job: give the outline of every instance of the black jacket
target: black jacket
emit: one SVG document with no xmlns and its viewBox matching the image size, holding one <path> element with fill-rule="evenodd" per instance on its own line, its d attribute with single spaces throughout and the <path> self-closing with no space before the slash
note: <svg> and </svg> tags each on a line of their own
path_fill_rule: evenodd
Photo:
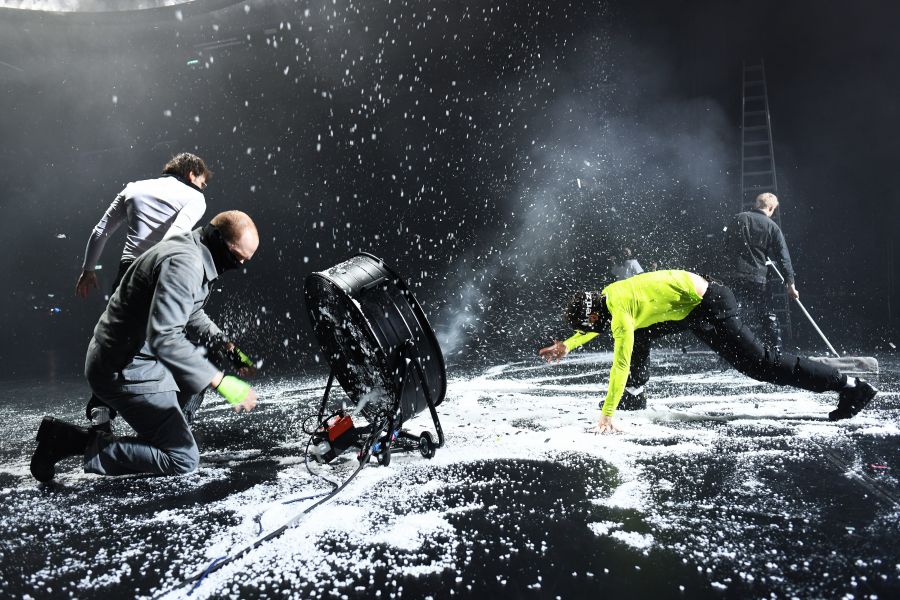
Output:
<svg viewBox="0 0 900 600">
<path fill-rule="evenodd" d="M 788 284 L 794 283 L 794 271 L 784 237 L 778 225 L 761 211 L 756 209 L 736 214 L 725 229 L 725 256 L 726 264 L 723 274 L 726 278 L 753 282 L 766 283 L 768 267 L 765 265 L 767 256 L 775 263 Z"/>
</svg>

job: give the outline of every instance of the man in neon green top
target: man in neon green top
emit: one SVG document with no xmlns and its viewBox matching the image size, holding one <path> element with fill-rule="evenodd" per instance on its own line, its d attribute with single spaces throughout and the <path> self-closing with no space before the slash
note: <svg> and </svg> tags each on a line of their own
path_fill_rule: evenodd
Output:
<svg viewBox="0 0 900 600">
<path fill-rule="evenodd" d="M 849 378 L 830 366 L 764 346 L 740 320 L 734 294 L 726 287 L 686 271 L 670 270 L 644 273 L 610 284 L 600 292 L 579 292 L 568 305 L 565 319 L 577 331 L 574 335 L 540 350 L 539 354 L 548 361 L 558 361 L 572 350 L 595 338 L 602 329 L 610 328 L 614 342 L 614 350 L 607 394 L 602 407 L 599 427 L 601 432 L 619 431 L 611 419 L 626 389 L 641 390 L 649 377 L 647 369 L 650 345 L 653 339 L 678 331 L 690 330 L 739 371 L 757 380 L 798 387 L 816 392 L 839 391 L 839 407 L 828 415 L 832 421 L 852 417 L 870 402 L 878 391 L 865 381 Z"/>
</svg>

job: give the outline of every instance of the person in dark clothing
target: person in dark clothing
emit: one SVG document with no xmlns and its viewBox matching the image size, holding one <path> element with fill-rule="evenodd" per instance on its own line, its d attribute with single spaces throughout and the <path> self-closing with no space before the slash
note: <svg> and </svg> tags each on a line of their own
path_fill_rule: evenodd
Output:
<svg viewBox="0 0 900 600">
<path fill-rule="evenodd" d="M 606 397 L 602 405 L 599 426 L 601 433 L 619 431 L 611 419 L 623 396 L 639 394 L 649 377 L 648 359 L 651 342 L 656 338 L 688 329 L 735 368 L 751 378 L 780 385 L 789 385 L 815 392 L 838 391 L 838 407 L 828 414 L 831 421 L 853 417 L 874 398 L 878 391 L 862 379 L 848 377 L 829 365 L 787 353 L 776 352 L 762 344 L 740 320 L 736 301 L 730 288 L 687 271 L 671 270 L 645 273 L 610 284 L 600 292 L 578 292 L 566 309 L 566 320 L 577 332 L 565 341 L 556 341 L 538 352 L 547 361 L 558 361 L 572 350 L 593 339 L 604 329 L 611 330 L 614 342 L 613 360 Z"/>
<path fill-rule="evenodd" d="M 779 227 L 771 218 L 779 203 L 777 197 L 769 192 L 757 196 L 755 208 L 735 215 L 725 230 L 725 255 L 728 265 L 722 274 L 726 284 L 734 293 L 740 306 L 742 319 L 767 345 L 778 351 L 782 345 L 780 327 L 774 309 L 772 291 L 767 284 L 768 272 L 767 259 L 771 259 L 784 275 L 787 294 L 794 300 L 800 297 L 796 288 L 793 266 L 783 234 Z"/>
</svg>

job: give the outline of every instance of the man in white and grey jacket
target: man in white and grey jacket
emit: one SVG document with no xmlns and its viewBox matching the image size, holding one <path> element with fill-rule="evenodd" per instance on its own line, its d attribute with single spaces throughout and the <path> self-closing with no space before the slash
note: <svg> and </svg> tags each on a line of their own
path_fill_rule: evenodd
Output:
<svg viewBox="0 0 900 600">
<path fill-rule="evenodd" d="M 129 265 L 141 254 L 160 241 L 172 236 L 190 232 L 206 211 L 206 203 L 203 191 L 212 175 L 201 158 L 191 153 L 179 153 L 164 166 L 162 177 L 131 182 L 117 195 L 93 229 L 87 243 L 82 271 L 76 284 L 76 295 L 86 298 L 92 288 L 98 287 L 95 270 L 107 240 L 123 223 L 127 223 L 128 230 L 118 270 L 110 294 L 114 291 Z"/>
<path fill-rule="evenodd" d="M 109 475 L 148 473 L 163 475 L 183 474 L 197 470 L 200 452 L 178 400 L 178 392 L 196 393 L 211 385 L 238 411 L 254 409 L 258 399 L 249 385 L 234 376 L 226 376 L 207 359 L 203 345 L 215 340 L 226 341 L 220 329 L 204 313 L 212 282 L 225 271 L 239 267 L 251 258 L 259 245 L 258 231 L 249 216 L 239 211 L 229 211 L 215 216 L 209 225 L 159 243 L 137 258 L 125 273 L 97 325 L 86 355 L 85 375 L 94 393 L 122 416 L 137 433 L 137 437 L 118 437 L 96 430 L 88 430 L 46 416 L 37 433 L 38 445 L 31 462 L 31 472 L 38 481 L 47 482 L 54 478 L 56 462 L 70 456 L 83 456 L 85 472 Z"/>
<path fill-rule="evenodd" d="M 173 157 L 164 165 L 162 177 L 130 182 L 116 197 L 93 229 L 87 243 L 82 270 L 75 287 L 75 294 L 85 299 L 93 288 L 99 287 L 95 270 L 108 238 L 124 223 L 128 225 L 125 242 L 117 272 L 109 293 L 114 292 L 127 269 L 136 258 L 163 239 L 190 232 L 202 217 L 206 209 L 204 190 L 212 175 L 205 163 L 199 156 L 184 152 Z M 107 407 L 93 394 L 86 407 L 85 414 L 95 427 L 111 433 L 111 420 L 117 413 Z"/>
</svg>

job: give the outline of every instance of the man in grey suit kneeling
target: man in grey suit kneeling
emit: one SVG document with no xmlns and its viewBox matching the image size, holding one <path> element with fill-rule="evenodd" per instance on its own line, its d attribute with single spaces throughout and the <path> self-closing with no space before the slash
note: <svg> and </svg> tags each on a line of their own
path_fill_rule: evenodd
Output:
<svg viewBox="0 0 900 600">
<path fill-rule="evenodd" d="M 53 480 L 56 462 L 70 456 L 84 456 L 84 472 L 111 475 L 142 473 L 169 475 L 189 473 L 198 468 L 199 450 L 179 402 L 178 395 L 197 393 L 211 385 L 239 412 L 253 410 L 258 400 L 250 385 L 234 376 L 224 374 L 207 359 L 204 344 L 227 342 L 220 328 L 203 312 L 213 281 L 226 270 L 238 268 L 251 258 L 259 245 L 258 231 L 250 216 L 235 210 L 216 215 L 208 225 L 157 244 L 138 258 L 127 271 L 99 321 L 87 351 L 85 374 L 94 393 L 105 403 L 116 410 L 137 433 L 137 437 L 118 437 L 72 425 L 51 417 L 44 417 L 37 435 L 38 446 L 31 460 L 31 473 L 40 482 Z"/>
</svg>

